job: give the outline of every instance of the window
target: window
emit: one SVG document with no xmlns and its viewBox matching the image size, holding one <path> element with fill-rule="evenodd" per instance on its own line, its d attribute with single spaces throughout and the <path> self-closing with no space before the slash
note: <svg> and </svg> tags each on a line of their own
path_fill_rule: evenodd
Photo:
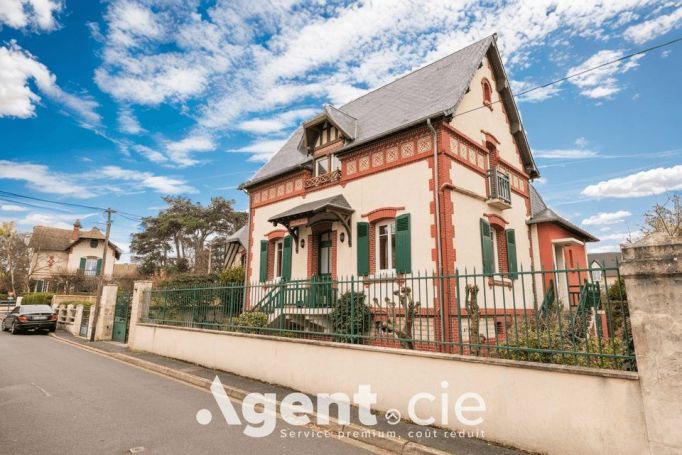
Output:
<svg viewBox="0 0 682 455">
<path fill-rule="evenodd" d="M 491 105 L 492 103 L 492 90 L 490 84 L 487 79 L 483 79 L 482 81 L 483 97 L 483 103 L 486 105 Z"/>
<path fill-rule="evenodd" d="M 91 239 L 90 242 L 90 247 L 93 248 L 97 248 L 98 244 L 98 240 L 96 239 Z"/>
<path fill-rule="evenodd" d="M 94 276 L 97 274 L 97 270 L 98 258 L 86 258 L 84 272 L 85 275 L 90 276 Z"/>
<path fill-rule="evenodd" d="M 275 261 L 274 266 L 275 266 L 274 270 L 275 278 L 282 278 L 283 250 L 283 241 L 279 241 L 275 243 Z"/>
<path fill-rule="evenodd" d="M 341 169 L 341 163 L 337 156 L 332 154 L 332 155 L 323 156 L 315 160 L 315 176 L 320 176 Z"/>
<path fill-rule="evenodd" d="M 329 123 L 325 123 L 322 127 L 318 136 L 315 142 L 315 148 L 318 148 L 338 139 L 340 136 L 338 129 Z"/>
<path fill-rule="evenodd" d="M 318 176 L 326 174 L 329 172 L 329 157 L 325 156 L 326 157 L 319 158 L 316 160 L 315 171 L 315 175 Z"/>
<path fill-rule="evenodd" d="M 395 222 L 393 221 L 388 222 L 377 225 L 377 271 L 393 271 L 395 268 L 396 259 L 395 254 Z"/>
<path fill-rule="evenodd" d="M 500 252 L 498 246 L 498 239 L 499 235 L 498 231 L 495 227 L 491 226 L 492 253 L 492 261 L 493 273 L 500 273 L 500 266 L 499 261 L 501 258 Z"/>
</svg>

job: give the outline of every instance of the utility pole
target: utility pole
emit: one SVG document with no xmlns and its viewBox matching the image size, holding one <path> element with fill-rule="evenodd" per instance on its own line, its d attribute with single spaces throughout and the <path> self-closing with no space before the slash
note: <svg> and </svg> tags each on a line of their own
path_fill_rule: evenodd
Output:
<svg viewBox="0 0 682 455">
<path fill-rule="evenodd" d="M 90 336 L 90 342 L 95 341 L 96 329 L 101 305 L 101 301 L 103 290 L 103 282 L 106 266 L 108 253 L 112 214 L 116 211 L 110 208 L 109 208 L 105 211 L 107 214 L 107 219 L 105 235 L 104 250 L 103 254 L 101 272 L 98 278 L 97 293 L 96 301 L 94 307 L 92 330 Z"/>
</svg>

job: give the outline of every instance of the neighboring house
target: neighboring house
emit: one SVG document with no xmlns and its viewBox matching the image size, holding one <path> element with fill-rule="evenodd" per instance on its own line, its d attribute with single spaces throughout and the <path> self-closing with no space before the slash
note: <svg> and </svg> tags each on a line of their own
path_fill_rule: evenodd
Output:
<svg viewBox="0 0 682 455">
<path fill-rule="evenodd" d="M 227 247 L 225 263 L 226 268 L 239 267 L 245 267 L 246 263 L 246 254 L 248 242 L 249 231 L 248 224 L 239 229 L 233 234 L 227 238 Z"/>
<path fill-rule="evenodd" d="M 594 236 L 563 218 L 547 206 L 536 189 L 530 184 L 530 192 L 531 216 L 527 223 L 530 227 L 530 233 L 533 244 L 538 246 L 534 251 L 535 255 L 534 264 L 543 270 L 555 270 L 580 269 L 584 271 L 549 274 L 545 276 L 545 287 L 549 286 L 550 279 L 555 283 L 559 298 L 563 301 L 568 301 L 573 305 L 578 305 L 580 286 L 585 280 L 592 281 L 587 271 L 588 265 L 585 243 L 599 241 Z"/>
<path fill-rule="evenodd" d="M 122 251 L 110 241 L 108 247 L 108 258 L 105 270 L 101 270 L 105 239 L 104 234 L 95 227 L 86 231 L 81 229 L 80 221 L 76 220 L 72 229 L 64 229 L 42 226 L 34 226 L 29 246 L 32 250 L 31 266 L 30 271 L 31 279 L 36 281 L 36 288 L 43 290 L 48 289 L 50 280 L 58 276 L 81 273 L 85 276 L 95 277 L 103 274 L 106 278 L 112 276 L 115 260 L 119 259 Z"/>
<path fill-rule="evenodd" d="M 250 203 L 247 279 L 251 281 L 295 280 L 316 276 L 335 278 L 355 276 L 367 283 L 379 283 L 408 274 L 439 273 L 452 276 L 457 271 L 487 275 L 481 298 L 509 299 L 532 294 L 532 287 L 513 286 L 517 271 L 540 267 L 538 255 L 556 240 L 570 237 L 561 230 L 532 238 L 531 231 L 544 231 L 545 224 L 563 226 L 566 221 L 532 222 L 530 180 L 539 176 L 496 44 L 494 35 L 396 80 L 338 108 L 327 105 L 295 131 L 280 150 L 242 187 L 248 192 Z M 446 289 L 444 310 L 454 315 L 452 289 Z M 447 328 L 449 340 L 457 335 Z"/>
<path fill-rule="evenodd" d="M 591 270 L 592 279 L 596 282 L 606 283 L 609 287 L 617 282 L 619 276 L 618 269 L 620 262 L 622 259 L 620 252 L 607 252 L 603 253 L 591 253 L 586 256 Z"/>
</svg>

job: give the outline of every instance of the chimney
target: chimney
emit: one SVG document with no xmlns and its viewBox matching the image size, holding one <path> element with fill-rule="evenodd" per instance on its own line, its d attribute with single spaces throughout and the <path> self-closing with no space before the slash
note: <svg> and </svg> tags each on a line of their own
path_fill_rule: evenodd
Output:
<svg viewBox="0 0 682 455">
<path fill-rule="evenodd" d="M 76 241 L 79 237 L 79 231 L 81 227 L 81 224 L 79 219 L 77 219 L 74 223 L 73 225 L 72 240 Z"/>
</svg>

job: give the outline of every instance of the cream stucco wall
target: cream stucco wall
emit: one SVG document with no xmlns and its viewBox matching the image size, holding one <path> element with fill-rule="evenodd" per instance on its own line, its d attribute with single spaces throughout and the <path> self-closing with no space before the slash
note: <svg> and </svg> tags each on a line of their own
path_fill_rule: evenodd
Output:
<svg viewBox="0 0 682 455">
<path fill-rule="evenodd" d="M 131 327 L 130 348 L 154 353 L 292 388 L 309 394 L 342 392 L 352 396 L 361 384 L 370 386 L 377 395 L 375 410 L 397 409 L 406 417 L 409 399 L 418 392 L 431 393 L 437 397 L 433 402 L 421 400 L 415 409 L 421 418 L 441 416 L 441 393 L 448 397 L 450 418 L 445 427 L 457 430 L 464 428 L 456 419 L 452 407 L 462 393 L 477 392 L 485 402 L 486 412 L 465 415 L 471 419 L 482 416 L 482 424 L 465 429 L 483 431 L 483 438 L 535 452 L 563 455 L 613 453 L 639 455 L 648 453 L 642 400 L 636 373 L 604 372 L 579 368 L 487 359 L 475 359 L 458 356 L 362 346 L 347 346 L 339 344 L 158 326 L 139 323 Z M 302 369 L 302 364 L 315 367 Z"/>
<path fill-rule="evenodd" d="M 91 248 L 89 239 L 85 239 L 73 246 L 68 258 L 68 269 L 69 273 L 73 273 L 77 272 L 80 266 L 80 259 L 83 257 L 89 257 L 102 258 L 104 253 L 104 241 L 102 240 L 98 241 L 98 246 L 95 248 Z M 109 246 L 108 248 L 106 269 L 103 272 L 104 276 L 111 276 L 113 272 L 113 267 L 115 260 L 115 250 Z"/>
<path fill-rule="evenodd" d="M 61 251 L 41 251 L 34 253 L 33 257 L 32 278 L 39 279 L 47 278 L 52 275 L 67 274 L 77 273 L 80 267 L 80 258 L 87 257 L 102 259 L 104 251 L 104 241 L 99 239 L 97 248 L 91 248 L 89 239 L 83 239 L 71 248 L 69 252 Z M 103 272 L 105 277 L 112 277 L 114 264 L 116 260 L 115 256 L 116 252 L 110 245 L 108 251 L 106 268 Z M 53 262 L 52 266 L 47 262 L 52 258 Z"/>
<path fill-rule="evenodd" d="M 40 251 L 33 254 L 31 266 L 31 274 L 32 278 L 40 279 L 49 277 L 53 274 L 63 274 L 67 273 L 68 253 L 63 251 Z M 52 265 L 50 265 L 50 259 L 52 259 Z"/>
<path fill-rule="evenodd" d="M 357 221 L 368 221 L 360 215 L 382 207 L 405 207 L 397 213 L 411 213 L 411 231 L 412 271 L 433 270 L 434 264 L 431 255 L 434 241 L 429 233 L 434 218 L 429 212 L 429 204 L 433 197 L 428 185 L 432 172 L 425 159 L 413 163 L 374 174 L 348 182 L 345 187 L 335 186 L 309 193 L 304 197 L 296 197 L 261 207 L 255 209 L 253 220 L 253 254 L 250 266 L 250 276 L 252 281 L 257 280 L 260 267 L 259 245 L 261 240 L 265 240 L 268 233 L 276 229 L 283 229 L 282 226 L 273 227 L 267 220 L 276 215 L 304 203 L 342 194 L 354 210 L 351 220 L 353 239 L 357 238 L 356 225 Z M 337 272 L 339 276 L 357 275 L 356 244 L 349 248 L 347 236 L 344 243 L 339 242 L 337 248 Z M 310 228 L 305 227 L 300 229 L 300 238 L 306 241 L 305 247 L 296 252 L 294 247 L 292 255 L 292 279 L 307 278 L 308 238 Z M 345 232 L 340 223 L 335 222 L 331 228 L 339 233 Z"/>
</svg>

